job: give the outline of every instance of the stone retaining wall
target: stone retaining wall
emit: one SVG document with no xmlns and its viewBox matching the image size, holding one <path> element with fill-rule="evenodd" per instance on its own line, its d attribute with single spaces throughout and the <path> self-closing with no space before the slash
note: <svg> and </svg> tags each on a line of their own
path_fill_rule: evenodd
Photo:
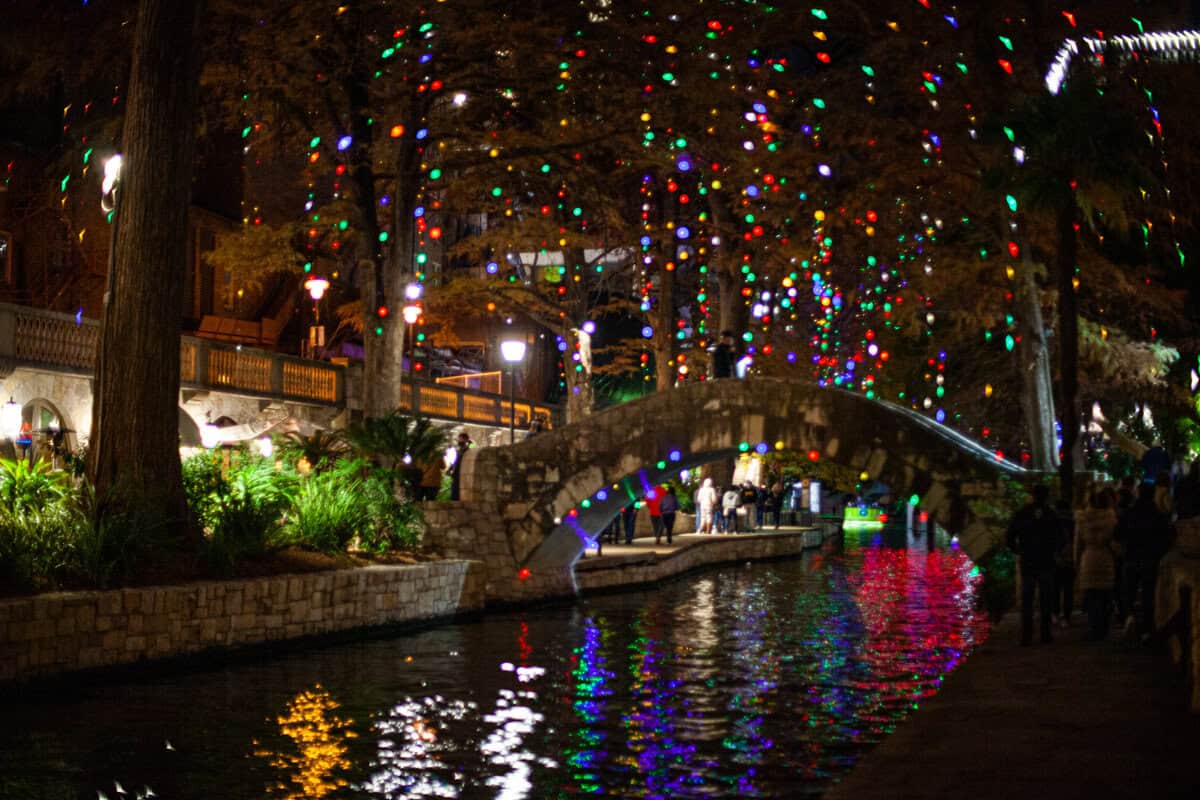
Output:
<svg viewBox="0 0 1200 800">
<path fill-rule="evenodd" d="M 485 567 L 477 561 L 446 561 L 408 566 L 372 566 L 358 569 L 243 580 L 93 592 L 58 593 L 0 601 L 0 681 L 24 680 L 74 671 L 191 654 L 215 648 L 228 648 L 326 634 L 366 627 L 434 619 L 481 610 L 485 601 Z"/>
<path fill-rule="evenodd" d="M 480 560 L 486 568 L 486 600 L 491 603 L 521 603 L 542 598 L 574 596 L 576 590 L 570 565 L 522 573 L 520 559 L 506 533 L 504 521 L 494 513 L 476 504 L 453 502 L 427 502 L 422 504 L 425 523 L 422 545 L 430 554 L 444 558 Z"/>
<path fill-rule="evenodd" d="M 782 533 L 716 536 L 696 542 L 670 553 L 648 553 L 621 557 L 607 556 L 601 559 L 582 559 L 575 564 L 575 581 L 580 592 L 626 587 L 657 582 L 702 567 L 724 563 L 758 560 L 799 555 L 805 550 L 819 546 L 821 542 L 819 531 L 811 530 L 792 533 Z"/>
</svg>

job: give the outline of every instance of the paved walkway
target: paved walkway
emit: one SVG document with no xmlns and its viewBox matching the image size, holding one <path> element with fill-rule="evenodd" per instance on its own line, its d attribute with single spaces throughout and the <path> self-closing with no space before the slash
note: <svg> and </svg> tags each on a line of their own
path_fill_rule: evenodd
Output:
<svg viewBox="0 0 1200 800">
<path fill-rule="evenodd" d="M 602 543 L 601 559 L 618 559 L 625 560 L 630 557 L 645 556 L 651 553 L 666 555 L 693 544 L 714 541 L 729 537 L 732 534 L 698 534 L 690 532 L 672 535 L 672 544 L 668 545 L 664 537 L 660 544 L 656 544 L 652 535 L 639 535 L 631 545 L 621 544 L 611 544 L 607 540 Z M 744 531 L 733 536 L 752 534 L 756 535 L 783 534 L 793 534 L 806 530 L 812 530 L 814 526 L 790 526 L 784 525 L 776 529 L 772 525 L 752 531 Z M 595 562 L 598 553 L 593 549 L 588 549 L 583 559 L 583 563 Z"/>
<path fill-rule="evenodd" d="M 1106 799 L 1200 798 L 1200 714 L 1191 715 L 1182 679 L 1163 653 L 1127 641 L 1084 642 L 1081 618 L 1074 627 L 1057 630 L 1054 644 L 1019 647 L 1017 615 L 1009 613 L 987 640 L 945 683 L 944 689 L 901 725 L 828 794 L 824 800 L 909 800 L 915 798 L 1005 798 Z"/>
</svg>

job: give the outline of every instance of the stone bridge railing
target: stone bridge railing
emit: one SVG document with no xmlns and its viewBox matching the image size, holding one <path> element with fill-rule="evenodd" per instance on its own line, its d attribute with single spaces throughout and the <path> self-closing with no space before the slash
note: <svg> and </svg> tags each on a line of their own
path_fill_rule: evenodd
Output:
<svg viewBox="0 0 1200 800">
<path fill-rule="evenodd" d="M 361 408 L 357 387 L 361 384 L 361 367 L 321 362 L 184 335 L 180 349 L 181 383 L 185 388 L 203 389 L 343 408 Z M 0 362 L 9 370 L 19 366 L 80 374 L 93 373 L 100 324 L 95 320 L 8 304 L 0 304 Z M 442 384 L 414 382 L 405 384 L 398 406 L 403 410 L 441 419 L 503 427 L 513 419 L 517 427 L 525 427 L 535 414 L 552 420 L 558 417 L 558 407 L 519 400 L 512 402 L 506 397 Z"/>
</svg>

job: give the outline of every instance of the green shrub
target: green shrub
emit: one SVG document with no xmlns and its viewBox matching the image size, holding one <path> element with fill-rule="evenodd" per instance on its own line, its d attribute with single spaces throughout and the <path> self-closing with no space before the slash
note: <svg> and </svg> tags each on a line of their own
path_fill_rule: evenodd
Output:
<svg viewBox="0 0 1200 800">
<path fill-rule="evenodd" d="M 0 508 L 15 514 L 22 514 L 61 501 L 69 495 L 70 487 L 66 473 L 52 469 L 48 462 L 42 461 L 31 464 L 24 460 L 0 459 Z"/>
<path fill-rule="evenodd" d="M 363 501 L 368 510 L 369 524 L 359 537 L 359 545 L 366 553 L 379 554 L 398 549 L 414 549 L 419 542 L 424 523 L 423 515 L 418 504 L 401 501 L 396 495 L 393 485 L 386 471 L 376 471 L 363 482 L 362 489 Z"/>
<path fill-rule="evenodd" d="M 362 502 L 363 481 L 345 474 L 345 469 L 311 474 L 301 482 L 282 532 L 282 541 L 306 547 L 324 553 L 342 553 L 353 539 L 365 533 L 370 527 L 369 504 Z"/>
<path fill-rule="evenodd" d="M 222 481 L 199 501 L 198 514 L 206 530 L 205 556 L 213 566 L 225 570 L 241 558 L 258 556 L 278 545 L 277 534 L 280 529 L 283 514 L 291 504 L 295 489 L 295 477 L 288 471 L 277 471 L 271 463 L 261 459 L 244 457 L 236 460 Z"/>
<path fill-rule="evenodd" d="M 70 504 L 77 509 L 82 522 L 75 532 L 71 569 L 85 584 L 101 588 L 126 582 L 146 566 L 155 556 L 179 547 L 181 543 L 177 532 L 161 519 L 144 511 L 147 505 L 139 495 L 145 494 L 146 488 L 125 486 L 113 489 L 104 501 L 97 499 L 90 485 L 84 484 Z M 107 506 L 102 515 L 97 507 L 101 501 Z"/>
<path fill-rule="evenodd" d="M 0 582 L 20 591 L 52 590 L 61 586 L 64 579 L 71 571 L 76 558 L 75 544 L 88 523 L 78 509 L 66 503 L 58 502 L 45 507 L 15 513 L 6 509 L 0 510 Z"/>
<path fill-rule="evenodd" d="M 202 516 L 202 510 L 208 500 L 210 494 L 222 494 L 228 489 L 223 471 L 221 452 L 215 450 L 202 450 L 183 460 L 181 466 L 185 493 L 189 506 L 198 516 Z"/>
</svg>

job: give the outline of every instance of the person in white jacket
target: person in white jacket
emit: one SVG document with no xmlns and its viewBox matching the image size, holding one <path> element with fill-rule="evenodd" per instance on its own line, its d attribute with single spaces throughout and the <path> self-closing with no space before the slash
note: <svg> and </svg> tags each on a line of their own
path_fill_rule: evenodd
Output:
<svg viewBox="0 0 1200 800">
<path fill-rule="evenodd" d="M 717 501 L 717 495 L 711 478 L 705 478 L 697 494 L 696 500 L 697 510 L 701 523 L 700 533 L 711 533 L 713 514 Z"/>
</svg>

